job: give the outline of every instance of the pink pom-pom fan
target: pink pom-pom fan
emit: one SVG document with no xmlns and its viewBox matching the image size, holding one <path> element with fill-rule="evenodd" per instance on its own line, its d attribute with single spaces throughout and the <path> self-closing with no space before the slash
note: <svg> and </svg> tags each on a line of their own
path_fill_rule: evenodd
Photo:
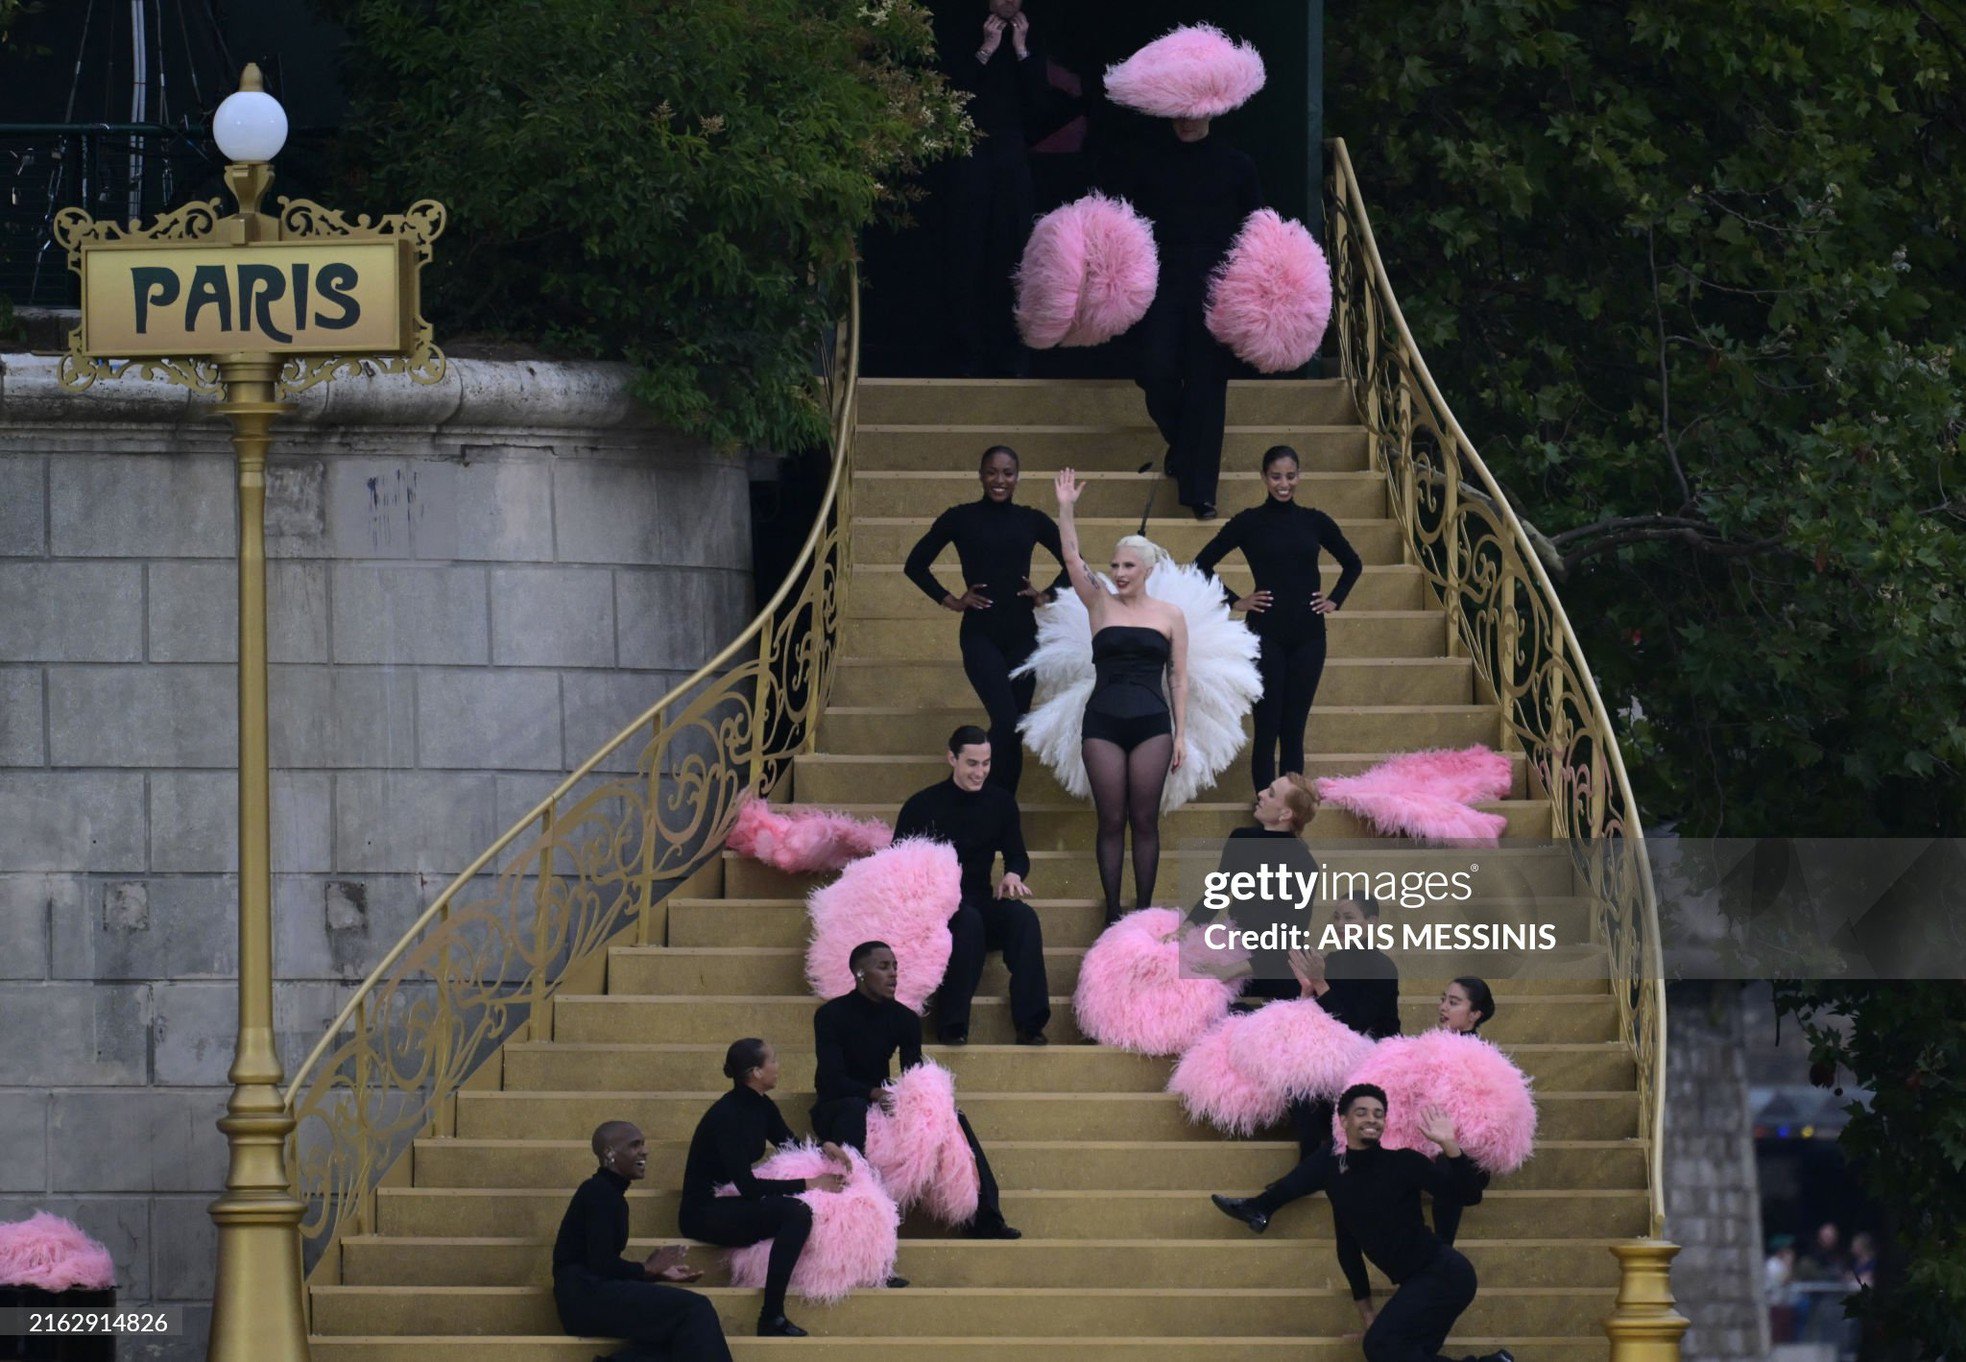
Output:
<svg viewBox="0 0 1966 1362">
<path fill-rule="evenodd" d="M 1382 1139 L 1383 1147 L 1418 1149 L 1432 1156 L 1439 1148 L 1420 1133 L 1420 1124 L 1429 1108 L 1441 1108 L 1453 1121 L 1458 1144 L 1478 1166 L 1496 1176 L 1515 1172 L 1533 1153 L 1538 1118 L 1529 1079 L 1499 1049 L 1477 1036 L 1438 1029 L 1414 1036 L 1390 1037 L 1378 1042 L 1348 1077 L 1347 1084 L 1371 1083 L 1387 1093 L 1387 1119 Z M 1334 1136 L 1343 1137 L 1334 1115 Z"/>
<path fill-rule="evenodd" d="M 1262 209 L 1250 214 L 1211 279 L 1205 319 L 1210 334 L 1253 367 L 1265 373 L 1285 372 L 1309 363 L 1323 340 L 1333 304 L 1330 268 L 1322 250 L 1301 223 L 1281 218 L 1274 210 Z"/>
<path fill-rule="evenodd" d="M 960 904 L 960 869 L 953 847 L 929 839 L 909 838 L 848 864 L 837 880 L 812 892 L 808 899 L 811 936 L 807 951 L 806 978 L 817 996 L 838 997 L 855 987 L 848 961 L 853 948 L 864 941 L 881 940 L 894 949 L 899 967 L 897 998 L 919 1013 L 941 981 L 953 947 L 948 922 Z"/>
<path fill-rule="evenodd" d="M 1136 910 L 1109 926 L 1088 950 L 1081 967 L 1073 1004 L 1081 1030 L 1096 1041 L 1144 1054 L 1169 1055 L 1184 1052 L 1224 1015 L 1241 985 L 1182 973 L 1180 932 L 1185 920 L 1176 909 L 1155 907 Z"/>
<path fill-rule="evenodd" d="M 891 1113 L 875 1106 L 868 1113 L 867 1140 L 868 1157 L 896 1202 L 904 1208 L 920 1204 L 940 1223 L 957 1227 L 975 1219 L 980 1199 L 980 1174 L 957 1115 L 954 1075 L 938 1064 L 927 1062 L 910 1068 L 886 1086 L 894 1099 Z"/>
<path fill-rule="evenodd" d="M 1158 258 L 1150 225 L 1126 202 L 1093 193 L 1053 210 L 1035 223 L 1015 277 L 1017 326 L 1024 343 L 1034 349 L 1098 345 L 1123 333 L 1143 318 L 1154 297 L 1158 279 Z"/>
<path fill-rule="evenodd" d="M 1124 61 L 1106 69 L 1105 91 L 1113 103 L 1156 117 L 1190 119 L 1214 118 L 1235 110 L 1263 88 L 1266 76 L 1261 56 L 1251 44 L 1234 42 L 1211 24 L 1182 25 L 1138 50 Z"/>
<path fill-rule="evenodd" d="M 74 1290 L 102 1291 L 116 1286 L 116 1267 L 107 1249 L 70 1220 L 39 1211 L 25 1221 L 0 1224 L 0 1285 L 30 1287 L 56 1293 Z"/>
<path fill-rule="evenodd" d="M 836 1303 L 857 1288 L 881 1286 L 894 1273 L 900 1212 L 865 1159 L 851 1148 L 845 1150 L 850 1162 L 843 1189 L 838 1193 L 813 1190 L 798 1195 L 813 1211 L 813 1227 L 791 1277 L 791 1288 L 807 1299 L 819 1303 Z M 777 1179 L 808 1178 L 841 1170 L 815 1146 L 806 1144 L 779 1151 L 756 1168 L 757 1176 Z M 730 1252 L 730 1279 L 733 1286 L 755 1288 L 765 1285 L 772 1239 Z M 735 1188 L 719 1188 L 719 1195 L 731 1194 Z"/>
<path fill-rule="evenodd" d="M 1253 1078 L 1233 1061 L 1232 1053 L 1237 1035 L 1253 1018 L 1249 1015 L 1230 1015 L 1220 1020 L 1182 1054 L 1167 1083 L 1167 1091 L 1177 1096 L 1191 1119 L 1204 1121 L 1227 1133 L 1245 1137 L 1283 1120 L 1288 1103 L 1277 1084 Z"/>
</svg>

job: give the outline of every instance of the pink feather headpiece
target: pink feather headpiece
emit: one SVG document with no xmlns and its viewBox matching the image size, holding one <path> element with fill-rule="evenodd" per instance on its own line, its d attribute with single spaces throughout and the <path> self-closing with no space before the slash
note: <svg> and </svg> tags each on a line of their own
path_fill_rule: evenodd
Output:
<svg viewBox="0 0 1966 1362">
<path fill-rule="evenodd" d="M 1263 88 L 1266 77 L 1262 57 L 1251 44 L 1234 42 L 1211 24 L 1181 26 L 1153 41 L 1105 73 L 1106 94 L 1115 103 L 1157 118 L 1213 118 L 1233 111 Z"/>
</svg>

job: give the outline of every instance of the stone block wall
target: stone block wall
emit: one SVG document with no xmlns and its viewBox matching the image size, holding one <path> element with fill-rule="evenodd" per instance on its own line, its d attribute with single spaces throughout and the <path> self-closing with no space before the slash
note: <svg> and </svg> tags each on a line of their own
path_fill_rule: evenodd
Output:
<svg viewBox="0 0 1966 1362">
<path fill-rule="evenodd" d="M 1679 1311 L 1693 1322 L 1682 1347 L 1686 1362 L 1758 1362 L 1769 1355 L 1769 1333 L 1761 1289 L 1762 1271 L 1760 1195 L 1747 1093 L 1746 1050 L 1739 985 L 1721 981 L 1680 983 L 1669 986 L 1665 1150 L 1665 1184 L 1668 1194 L 1666 1235 L 1683 1248 L 1673 1263 L 1672 1284 Z"/>
<path fill-rule="evenodd" d="M 611 366 L 454 361 L 444 383 L 423 389 L 398 378 L 353 378 L 307 393 L 279 429 L 269 470 L 268 524 L 277 1026 L 289 1070 L 323 1032 L 359 980 L 451 878 L 594 750 L 732 639 L 752 614 L 746 464 L 647 425 L 627 395 L 625 372 Z M 128 378 L 77 396 L 55 386 L 52 358 L 0 357 L 0 1149 L 0 1220 L 44 1207 L 74 1217 L 113 1250 L 128 1302 L 190 1304 L 192 1333 L 170 1345 L 124 1346 L 124 1357 L 202 1357 L 215 1234 L 205 1210 L 223 1181 L 222 1112 L 236 1001 L 236 530 L 233 464 L 224 426 L 183 390 Z"/>
</svg>

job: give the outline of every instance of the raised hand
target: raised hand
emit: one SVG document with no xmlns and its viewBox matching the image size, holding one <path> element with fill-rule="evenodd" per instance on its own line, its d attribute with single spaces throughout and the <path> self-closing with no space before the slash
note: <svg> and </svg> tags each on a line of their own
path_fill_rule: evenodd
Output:
<svg viewBox="0 0 1966 1362">
<path fill-rule="evenodd" d="M 987 62 L 998 48 L 1004 35 L 1006 24 L 1002 18 L 992 14 L 983 21 L 983 43 L 977 54 L 980 61 Z"/>
<path fill-rule="evenodd" d="M 1055 489 L 1061 513 L 1075 507 L 1085 485 L 1077 479 L 1074 470 L 1068 467 L 1060 470 L 1055 479 Z"/>
<path fill-rule="evenodd" d="M 1314 996 L 1322 991 L 1318 986 L 1326 982 L 1326 968 L 1323 956 L 1315 952 L 1298 949 L 1290 951 L 1287 958 L 1290 967 L 1300 986 L 1300 996 Z"/>
<path fill-rule="evenodd" d="M 1419 1128 L 1422 1135 L 1451 1155 L 1458 1152 L 1455 1127 L 1451 1117 L 1442 1108 L 1432 1107 L 1423 1112 Z"/>
<path fill-rule="evenodd" d="M 1010 22 L 1011 33 L 1015 54 L 1021 59 L 1029 55 L 1028 42 L 1029 19 L 1027 15 L 1020 11 Z"/>
</svg>

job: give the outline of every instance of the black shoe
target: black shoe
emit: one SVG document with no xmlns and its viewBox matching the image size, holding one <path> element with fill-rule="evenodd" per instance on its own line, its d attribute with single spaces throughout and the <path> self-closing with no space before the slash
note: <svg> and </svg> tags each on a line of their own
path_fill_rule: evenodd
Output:
<svg viewBox="0 0 1966 1362">
<path fill-rule="evenodd" d="M 790 1321 L 784 1314 L 768 1318 L 761 1316 L 757 1328 L 757 1336 L 806 1337 L 808 1332 Z"/>
<path fill-rule="evenodd" d="M 883 1285 L 889 1289 L 900 1289 L 908 1287 L 910 1283 L 908 1279 L 897 1275 L 887 1277 Z"/>
<path fill-rule="evenodd" d="M 1268 1214 L 1254 1207 L 1249 1199 L 1231 1198 L 1211 1193 L 1211 1202 L 1226 1215 L 1242 1222 L 1254 1232 L 1260 1234 L 1267 1229 L 1269 1222 Z"/>
<path fill-rule="evenodd" d="M 999 1218 L 989 1223 L 974 1223 L 965 1230 L 965 1237 L 988 1240 L 1018 1240 L 1022 1238 L 1022 1233 Z"/>
<path fill-rule="evenodd" d="M 966 1030 L 949 1028 L 938 1030 L 938 1042 L 944 1045 L 954 1047 L 960 1047 L 968 1045 L 968 1035 Z"/>
<path fill-rule="evenodd" d="M 1214 503 L 1203 503 L 1193 508 L 1193 514 L 1197 521 L 1210 521 L 1217 518 L 1217 509 Z"/>
<path fill-rule="evenodd" d="M 1034 1031 L 1030 1032 L 1020 1032 L 1015 1039 L 1018 1045 L 1040 1047 L 1048 1045 L 1048 1039 L 1042 1031 Z"/>
</svg>

